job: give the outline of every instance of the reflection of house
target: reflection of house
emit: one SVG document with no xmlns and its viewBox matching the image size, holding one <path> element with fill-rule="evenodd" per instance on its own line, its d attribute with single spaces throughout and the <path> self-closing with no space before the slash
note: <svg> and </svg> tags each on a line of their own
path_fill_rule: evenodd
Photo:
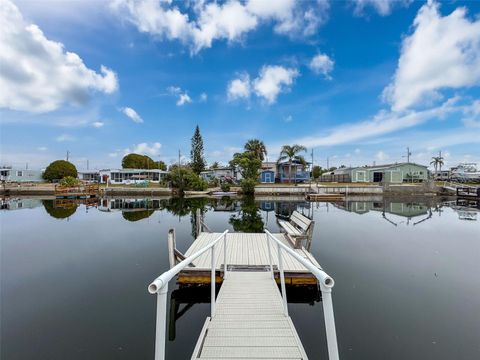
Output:
<svg viewBox="0 0 480 360">
<path fill-rule="evenodd" d="M 392 183 L 415 182 L 421 182 L 428 179 L 428 170 L 426 166 L 413 163 L 397 163 L 393 164 L 379 165 L 370 166 L 347 168 L 338 168 L 329 175 L 348 175 L 352 182 L 377 182 Z"/>
<path fill-rule="evenodd" d="M 339 204 L 334 205 L 345 210 L 357 213 L 358 214 L 363 214 L 372 211 L 386 212 L 391 214 L 410 218 L 427 214 L 430 208 L 428 205 L 419 203 L 394 202 L 390 201 L 386 202 L 359 201 L 349 201 L 343 206 Z"/>
<path fill-rule="evenodd" d="M 148 181 L 150 182 L 157 183 L 164 180 L 168 172 L 163 170 L 155 169 L 105 169 L 99 171 L 100 179 L 100 183 L 123 184 L 131 184 L 140 183 Z"/>
<path fill-rule="evenodd" d="M 241 177 L 239 173 L 233 168 L 229 167 L 221 167 L 213 169 L 206 170 L 201 172 L 200 175 L 204 180 L 208 181 L 215 178 L 216 179 L 222 181 L 237 181 L 241 179 Z"/>
<path fill-rule="evenodd" d="M 219 201 L 213 205 L 213 208 L 215 212 L 237 212 L 241 210 L 241 202 L 236 200 L 229 200 L 227 201 Z"/>
<path fill-rule="evenodd" d="M 20 198 L 16 199 L 14 198 L 12 199 L 6 199 L 0 200 L 0 209 L 3 210 L 13 210 L 28 209 L 32 209 L 41 206 L 42 204 L 41 200 L 37 199 L 32 199 Z"/>
<path fill-rule="evenodd" d="M 310 179 L 310 172 L 308 169 L 309 163 L 303 163 L 297 160 L 293 160 L 291 164 L 287 161 L 278 163 L 277 166 L 277 170 L 276 179 L 280 182 L 288 182 L 290 181 L 295 183 L 309 181 Z"/>
<path fill-rule="evenodd" d="M 104 211 L 108 212 L 113 210 L 132 211 L 149 210 L 153 210 L 162 209 L 163 207 L 159 199 L 135 199 L 127 198 L 129 199 L 117 198 L 102 198 L 98 208 L 100 211 Z"/>
<path fill-rule="evenodd" d="M 43 171 L 39 170 L 20 169 L 8 167 L 2 167 L 0 170 L 0 180 L 8 182 L 39 182 L 43 181 L 42 177 Z"/>
<path fill-rule="evenodd" d="M 78 179 L 83 181 L 90 182 L 95 182 L 95 183 L 100 181 L 100 172 L 97 170 L 81 170 L 83 171 L 78 171 L 78 176 L 77 174 Z"/>
</svg>

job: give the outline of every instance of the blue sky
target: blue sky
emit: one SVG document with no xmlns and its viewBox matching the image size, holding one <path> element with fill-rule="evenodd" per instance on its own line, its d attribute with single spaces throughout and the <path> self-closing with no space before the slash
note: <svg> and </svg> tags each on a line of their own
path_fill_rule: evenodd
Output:
<svg viewBox="0 0 480 360">
<path fill-rule="evenodd" d="M 325 167 L 328 156 L 330 165 L 359 165 L 403 161 L 407 146 L 411 148 L 413 161 L 427 164 L 441 149 L 448 167 L 464 161 L 480 162 L 480 2 L 426 2 L 371 0 L 297 2 L 284 0 L 273 3 L 262 0 L 215 2 L 140 1 L 120 0 L 106 1 L 0 0 L 1 23 L 8 24 L 0 29 L 0 164 L 41 168 L 70 151 L 70 159 L 82 170 L 89 159 L 90 168 L 119 167 L 124 154 L 133 150 L 170 163 L 177 160 L 179 149 L 187 158 L 195 125 L 199 124 L 204 140 L 206 161 L 226 163 L 251 137 L 265 141 L 270 160 L 276 160 L 281 145 L 299 143 L 314 151 L 314 162 Z"/>
</svg>

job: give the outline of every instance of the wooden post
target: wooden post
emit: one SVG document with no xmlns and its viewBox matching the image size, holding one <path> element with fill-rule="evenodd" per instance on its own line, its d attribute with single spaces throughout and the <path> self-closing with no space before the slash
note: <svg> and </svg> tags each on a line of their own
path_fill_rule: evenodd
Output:
<svg viewBox="0 0 480 360">
<path fill-rule="evenodd" d="M 170 229 L 168 233 L 168 246 L 169 262 L 170 268 L 172 268 L 176 265 L 175 254 L 176 244 L 175 233 L 175 229 Z"/>
</svg>

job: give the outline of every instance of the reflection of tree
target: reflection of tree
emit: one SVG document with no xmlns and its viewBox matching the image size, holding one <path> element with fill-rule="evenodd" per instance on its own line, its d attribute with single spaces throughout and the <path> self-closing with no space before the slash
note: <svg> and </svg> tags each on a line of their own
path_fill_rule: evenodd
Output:
<svg viewBox="0 0 480 360">
<path fill-rule="evenodd" d="M 61 206 L 55 206 L 54 200 L 42 200 L 42 203 L 47 213 L 52 217 L 59 219 L 63 219 L 67 218 L 71 216 L 76 212 L 78 205 L 74 202 L 63 202 Z"/>
<path fill-rule="evenodd" d="M 256 204 L 255 205 L 254 197 L 250 196 L 249 197 L 245 196 L 242 203 L 241 210 L 238 214 L 231 216 L 229 222 L 233 227 L 235 231 L 250 233 L 256 233 L 263 232 L 264 224 L 259 210 Z"/>
<path fill-rule="evenodd" d="M 123 210 L 122 215 L 124 219 L 133 222 L 137 221 L 150 217 L 154 212 L 153 208 L 148 210 L 130 211 L 124 211 Z"/>
<path fill-rule="evenodd" d="M 171 198 L 166 201 L 164 207 L 166 210 L 174 215 L 181 217 L 191 214 L 194 214 L 197 209 L 201 209 L 203 213 L 210 200 L 207 198 L 185 198 L 179 197 L 177 198 Z"/>
</svg>

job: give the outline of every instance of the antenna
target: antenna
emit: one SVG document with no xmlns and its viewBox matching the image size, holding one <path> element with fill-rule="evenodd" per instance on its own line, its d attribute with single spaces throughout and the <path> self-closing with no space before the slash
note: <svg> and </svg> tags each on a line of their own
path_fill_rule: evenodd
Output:
<svg viewBox="0 0 480 360">
<path fill-rule="evenodd" d="M 412 154 L 409 147 L 407 147 L 407 155 L 405 156 L 401 156 L 404 158 L 406 157 L 407 159 L 407 163 L 410 163 L 410 157 Z"/>
</svg>

